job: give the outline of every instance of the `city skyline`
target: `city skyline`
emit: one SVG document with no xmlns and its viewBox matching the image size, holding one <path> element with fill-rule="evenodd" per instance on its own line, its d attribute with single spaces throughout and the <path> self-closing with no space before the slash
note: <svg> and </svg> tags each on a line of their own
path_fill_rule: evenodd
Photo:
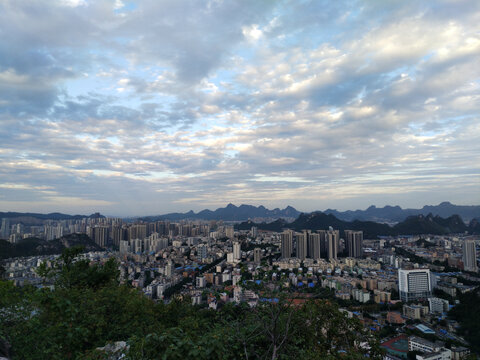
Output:
<svg viewBox="0 0 480 360">
<path fill-rule="evenodd" d="M 221 207 L 228 203 L 284 208 L 288 204 L 304 212 L 327 209 L 352 210 L 389 204 L 411 209 L 447 201 L 460 205 L 480 204 L 479 124 L 480 102 L 480 2 L 439 0 L 434 4 L 409 1 L 375 2 L 262 2 L 114 1 L 63 0 L 44 2 L 0 1 L 0 41 L 0 210 L 26 212 L 100 213 L 118 216 L 151 215 Z"/>
</svg>

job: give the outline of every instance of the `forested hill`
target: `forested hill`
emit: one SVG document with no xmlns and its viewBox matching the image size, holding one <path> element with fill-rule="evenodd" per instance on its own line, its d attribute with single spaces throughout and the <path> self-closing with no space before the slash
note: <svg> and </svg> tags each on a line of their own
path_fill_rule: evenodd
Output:
<svg viewBox="0 0 480 360">
<path fill-rule="evenodd" d="M 323 211 L 327 214 L 331 214 L 344 221 L 350 221 L 357 220 L 393 223 L 400 222 L 410 216 L 422 215 L 426 216 L 429 214 L 437 215 L 446 218 L 456 214 L 460 216 L 465 222 L 469 222 L 475 218 L 480 218 L 480 206 L 467 206 L 451 204 L 450 202 L 443 202 L 438 205 L 426 205 L 419 209 L 403 209 L 399 206 L 387 206 L 380 208 L 373 205 L 364 210 L 356 210 L 340 211 L 329 209 Z"/>
<path fill-rule="evenodd" d="M 29 238 L 20 240 L 20 242 L 13 244 L 0 239 L 0 259 L 29 256 L 61 254 L 64 249 L 79 245 L 85 247 L 85 252 L 101 250 L 102 249 L 85 234 L 70 234 L 64 236 L 61 238 L 49 241 L 37 238 Z"/>
<path fill-rule="evenodd" d="M 70 215 L 56 212 L 47 214 L 35 213 L 10 212 L 0 212 L 0 218 L 8 218 L 29 217 L 36 218 L 44 220 L 74 220 L 86 218 L 103 218 L 106 216 L 96 213 L 89 215 Z"/>
<path fill-rule="evenodd" d="M 184 219 L 218 220 L 231 221 L 241 221 L 253 218 L 288 218 L 292 219 L 299 216 L 300 212 L 290 206 L 283 209 L 276 208 L 272 210 L 268 209 L 263 206 L 242 205 L 236 206 L 232 204 L 228 204 L 225 208 L 218 208 L 214 211 L 206 209 L 196 213 L 192 211 L 185 213 L 171 213 L 163 215 L 144 217 L 141 219 L 146 221 L 169 220 L 176 221 Z"/>
<path fill-rule="evenodd" d="M 363 230 L 365 238 L 376 238 L 380 236 L 411 235 L 426 234 L 441 235 L 451 233 L 461 233 L 466 232 L 475 233 L 479 233 L 478 221 L 473 220 L 468 227 L 457 214 L 447 218 L 443 218 L 429 214 L 426 216 L 422 215 L 412 216 L 399 223 L 392 227 L 386 224 L 369 221 L 361 221 L 357 220 L 350 222 L 344 221 L 337 218 L 333 215 L 320 212 L 315 212 L 308 214 L 301 214 L 295 221 L 288 223 L 284 221 L 278 220 L 272 223 L 255 223 L 251 221 L 244 222 L 235 227 L 239 230 L 247 230 L 254 226 L 262 230 L 277 231 L 287 228 L 299 231 L 306 229 L 317 230 L 326 229 L 330 226 L 341 231 L 348 229 L 355 230 Z"/>
<path fill-rule="evenodd" d="M 21 223 L 25 225 L 41 225 L 45 223 L 45 220 L 53 220 L 57 221 L 66 220 L 80 220 L 84 218 L 106 218 L 99 213 L 95 213 L 90 215 L 70 215 L 56 212 L 52 213 L 44 214 L 38 213 L 6 212 L 0 212 L 0 219 L 5 218 L 10 219 L 10 223 Z"/>
</svg>

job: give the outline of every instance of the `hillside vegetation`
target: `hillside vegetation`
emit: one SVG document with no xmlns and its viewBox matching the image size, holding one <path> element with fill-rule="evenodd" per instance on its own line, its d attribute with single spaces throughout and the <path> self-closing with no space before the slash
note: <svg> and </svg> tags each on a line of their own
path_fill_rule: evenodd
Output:
<svg viewBox="0 0 480 360">
<path fill-rule="evenodd" d="M 9 356 L 14 359 L 108 359 L 104 352 L 96 349 L 112 342 L 127 341 L 129 348 L 121 350 L 126 359 L 255 359 L 259 358 L 276 359 L 364 359 L 367 353 L 370 359 L 381 359 L 380 352 L 377 339 L 365 331 L 358 320 L 348 318 L 338 310 L 337 306 L 327 301 L 315 300 L 300 306 L 293 306 L 289 299 L 278 294 L 270 294 L 279 298 L 279 302 L 267 301 L 252 309 L 245 305 L 227 305 L 216 311 L 191 305 L 189 300 L 175 300 L 168 304 L 156 303 L 142 295 L 138 290 L 119 283 L 117 265 L 114 259 L 110 259 L 103 265 L 90 265 L 88 261 L 74 259 L 80 250 L 73 248 L 65 251 L 53 268 L 41 267 L 40 275 L 55 279 L 55 289 L 18 288 L 7 282 L 0 282 L 0 341 L 5 349 L 11 348 Z"/>
<path fill-rule="evenodd" d="M 49 241 L 37 238 L 28 238 L 20 240 L 18 243 L 12 244 L 5 240 L 0 240 L 0 259 L 29 256 L 61 254 L 64 249 L 76 246 L 83 246 L 86 252 L 100 250 L 102 249 L 85 234 L 69 234 L 57 239 Z"/>
<path fill-rule="evenodd" d="M 442 235 L 452 233 L 464 233 L 462 232 L 477 233 L 480 231 L 477 220 L 473 220 L 468 227 L 458 215 L 453 215 L 447 218 L 443 218 L 429 214 L 427 216 L 421 215 L 411 216 L 394 226 L 390 226 L 386 224 L 369 221 L 362 221 L 356 220 L 351 222 L 340 220 L 333 215 L 320 212 L 316 212 L 308 214 L 301 214 L 295 221 L 288 223 L 282 219 L 271 223 L 255 223 L 251 221 L 244 222 L 237 225 L 237 229 L 242 230 L 249 230 L 253 225 L 262 230 L 281 231 L 287 228 L 299 231 L 304 229 L 319 230 L 324 230 L 329 228 L 329 226 L 342 231 L 347 229 L 354 230 L 363 230 L 365 238 L 376 238 L 380 236 L 414 235 L 427 234 Z"/>
</svg>

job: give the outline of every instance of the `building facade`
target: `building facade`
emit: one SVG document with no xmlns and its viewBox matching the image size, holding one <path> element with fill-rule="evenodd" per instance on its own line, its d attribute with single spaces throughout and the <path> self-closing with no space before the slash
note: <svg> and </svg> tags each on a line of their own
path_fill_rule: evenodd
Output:
<svg viewBox="0 0 480 360">
<path fill-rule="evenodd" d="M 290 258 L 292 257 L 293 247 L 293 232 L 290 230 L 286 230 L 280 235 L 281 237 L 281 254 L 282 258 Z"/>
<path fill-rule="evenodd" d="M 422 298 L 427 298 L 431 296 L 432 290 L 432 284 L 430 270 L 428 269 L 416 269 L 410 270 L 398 269 L 398 275 L 399 287 L 400 299 L 405 302 L 406 302 Z"/>
<path fill-rule="evenodd" d="M 463 256 L 464 270 L 469 271 L 476 272 L 478 271 L 476 255 L 476 244 L 474 240 L 465 240 L 463 244 Z"/>
<path fill-rule="evenodd" d="M 363 254 L 363 231 L 362 231 L 345 230 L 345 235 L 346 247 L 348 252 L 348 256 L 351 257 L 358 258 L 362 258 Z"/>
</svg>

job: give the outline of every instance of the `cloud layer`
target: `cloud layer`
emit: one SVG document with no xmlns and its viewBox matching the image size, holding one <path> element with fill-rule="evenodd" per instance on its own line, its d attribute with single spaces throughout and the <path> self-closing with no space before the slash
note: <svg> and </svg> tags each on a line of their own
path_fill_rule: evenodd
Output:
<svg viewBox="0 0 480 360">
<path fill-rule="evenodd" d="M 434 3 L 409 1 L 207 1 L 109 1 L 71 0 L 46 1 L 0 0 L 0 206 L 3 210 L 84 212 L 99 211 L 114 215 L 141 215 L 219 206 L 228 202 L 283 206 L 290 204 L 306 211 L 330 207 L 344 209 L 390 204 L 414 207 L 446 200 L 461 204 L 480 204 L 480 65 L 480 3 L 475 0 L 439 0 Z"/>
</svg>

